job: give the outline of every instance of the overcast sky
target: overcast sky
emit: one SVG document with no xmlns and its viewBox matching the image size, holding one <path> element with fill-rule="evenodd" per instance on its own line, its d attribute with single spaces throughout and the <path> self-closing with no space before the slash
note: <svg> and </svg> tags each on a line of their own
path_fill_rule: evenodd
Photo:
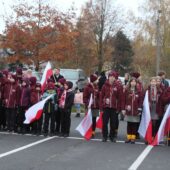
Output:
<svg viewBox="0 0 170 170">
<path fill-rule="evenodd" d="M 80 11 L 81 8 L 85 3 L 86 2 L 90 0 L 45 0 L 46 3 L 48 1 L 50 5 L 56 5 L 58 8 L 59 9 L 63 11 L 67 10 L 74 2 L 74 6 Z M 3 18 L 4 15 L 8 15 L 11 14 L 10 5 L 13 5 L 17 3 L 15 2 L 22 2 L 22 0 L 0 0 L 0 32 L 1 34 L 4 29 L 5 25 Z M 137 14 L 138 16 L 138 8 L 141 3 L 144 0 L 111 0 L 114 1 L 125 9 L 124 11 L 124 15 L 126 15 L 127 10 L 132 10 L 136 16 Z M 33 0 L 25 0 L 28 1 L 28 2 Z"/>
</svg>

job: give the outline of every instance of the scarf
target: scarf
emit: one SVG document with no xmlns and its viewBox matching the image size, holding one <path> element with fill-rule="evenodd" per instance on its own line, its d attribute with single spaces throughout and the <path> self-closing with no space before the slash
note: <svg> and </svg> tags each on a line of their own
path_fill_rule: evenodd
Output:
<svg viewBox="0 0 170 170">
<path fill-rule="evenodd" d="M 66 90 L 64 90 L 62 94 L 59 102 L 59 106 L 60 108 L 64 108 L 65 104 L 66 96 Z"/>
</svg>

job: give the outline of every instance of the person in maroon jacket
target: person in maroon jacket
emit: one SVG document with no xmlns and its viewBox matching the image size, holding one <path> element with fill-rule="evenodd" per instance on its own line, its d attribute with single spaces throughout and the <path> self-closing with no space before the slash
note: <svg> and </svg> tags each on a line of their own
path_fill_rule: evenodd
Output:
<svg viewBox="0 0 170 170">
<path fill-rule="evenodd" d="M 170 104 L 170 87 L 169 87 L 165 89 L 161 97 L 161 102 L 164 107 L 163 111 L 165 114 L 168 105 Z M 169 130 L 167 137 L 167 145 L 170 146 L 170 132 Z"/>
<path fill-rule="evenodd" d="M 36 83 L 35 86 L 35 88 L 31 88 L 30 100 L 31 104 L 32 105 L 33 105 L 39 102 L 41 99 L 42 98 L 41 85 L 40 83 Z M 41 134 L 42 126 L 42 122 L 43 116 L 40 116 L 42 117 L 38 120 L 35 120 L 33 123 L 32 129 L 32 133 L 35 134 L 39 135 Z"/>
<path fill-rule="evenodd" d="M 28 132 L 28 129 L 29 131 L 28 126 L 24 125 L 23 123 L 25 119 L 25 113 L 28 108 L 29 108 L 30 104 L 30 94 L 29 79 L 27 78 L 23 78 L 22 81 L 22 86 L 20 88 L 20 92 L 18 98 L 18 105 L 19 109 L 18 118 L 19 129 L 19 133 L 23 133 L 23 135 L 26 131 L 27 130 Z"/>
<path fill-rule="evenodd" d="M 92 116 L 92 137 L 93 139 L 95 135 L 96 123 L 96 119 L 98 115 L 99 117 L 99 98 L 100 94 L 98 84 L 98 79 L 97 75 L 93 74 L 91 75 L 90 76 L 90 83 L 86 85 L 85 89 L 84 87 L 83 97 L 83 101 L 85 105 L 86 109 L 87 108 L 89 107 L 89 103 L 91 95 L 92 95 L 92 99 L 93 101 L 91 106 Z"/>
<path fill-rule="evenodd" d="M 66 81 L 66 83 L 64 85 L 64 90 L 61 96 L 59 103 L 59 105 L 61 109 L 61 136 L 66 137 L 68 137 L 70 132 L 71 120 L 71 110 L 74 103 L 74 93 L 72 89 L 73 87 L 73 83 L 70 81 Z"/>
<path fill-rule="evenodd" d="M 5 85 L 8 80 L 9 71 L 7 70 L 3 70 L 2 72 L 3 76 L 2 81 L 2 90 L 1 88 L 2 95 L 1 93 L 2 97 L 2 102 L 3 100 L 2 105 L 2 106 L 1 110 L 2 108 L 1 112 L 2 110 L 1 115 L 0 126 L 2 126 L 2 129 L 5 130 L 6 130 L 6 112 L 5 103 L 3 97 L 4 99 L 4 89 Z"/>
<path fill-rule="evenodd" d="M 3 93 L 4 89 L 3 91 L 4 86 L 3 79 L 4 81 L 3 74 L 4 73 L 0 72 L 0 129 L 1 131 L 2 120 L 3 120 L 2 116 L 3 108 Z"/>
<path fill-rule="evenodd" d="M 17 81 L 18 81 L 19 86 L 23 85 L 22 84 L 22 79 L 23 75 L 22 68 L 18 67 L 16 70 Z"/>
<path fill-rule="evenodd" d="M 55 118 L 56 123 L 55 132 L 56 135 L 60 135 L 61 133 L 61 111 L 59 107 L 58 108 L 56 111 L 56 120 Z M 59 79 L 58 81 L 57 96 L 58 96 L 57 99 L 57 103 L 59 106 L 59 100 L 64 90 L 64 85 L 66 82 L 67 81 L 63 78 Z"/>
<path fill-rule="evenodd" d="M 150 111 L 152 122 L 152 134 L 153 138 L 155 137 L 159 127 L 159 116 L 161 108 L 161 104 L 160 99 L 161 101 L 161 96 L 163 92 L 161 89 L 157 87 L 157 77 L 152 77 L 150 80 L 150 84 L 148 88 L 149 102 L 150 107 Z"/>
<path fill-rule="evenodd" d="M 166 105 L 170 104 L 170 87 L 168 87 L 163 93 L 161 99 L 164 104 L 165 105 Z"/>
<path fill-rule="evenodd" d="M 115 79 L 117 75 L 116 72 L 113 71 L 109 73 L 108 78 L 108 79 L 103 86 L 101 91 L 100 98 L 100 110 L 103 110 L 103 130 L 102 128 L 103 136 L 103 142 L 106 142 L 108 137 L 108 123 L 110 118 L 110 135 L 109 135 L 111 142 L 116 142 L 115 136 L 115 132 L 117 124 L 117 118 L 116 120 L 117 115 L 116 113 L 117 109 L 121 103 L 118 103 L 117 105 L 117 101 L 121 101 L 122 92 L 117 86 L 115 82 L 116 79 Z"/>
<path fill-rule="evenodd" d="M 115 132 L 115 138 L 117 138 L 119 125 L 119 115 L 121 112 L 121 104 L 119 104 L 123 101 L 120 100 L 122 98 L 118 98 L 119 100 L 117 100 L 116 105 L 117 110 L 116 111 L 116 124 L 117 122 Z M 114 78 L 116 78 L 115 82 L 114 82 L 117 87 L 119 90 L 119 92 L 120 90 L 122 94 L 123 92 L 123 86 L 121 80 L 119 78 L 119 74 L 120 73 L 116 72 L 116 77 Z"/>
<path fill-rule="evenodd" d="M 140 90 L 137 87 L 137 82 L 136 78 L 131 78 L 130 82 L 125 91 L 125 93 L 123 93 L 123 98 L 122 105 L 123 110 L 122 111 L 124 115 L 125 113 L 125 119 L 127 122 L 127 141 L 126 139 L 125 143 L 130 143 L 130 141 L 133 145 L 135 143 L 137 131 L 138 129 L 138 124 L 140 121 L 140 116 L 142 109 L 142 98 Z"/>
<path fill-rule="evenodd" d="M 17 82 L 17 78 L 16 75 L 9 75 L 8 80 L 7 82 L 6 80 L 6 84 L 4 88 L 4 103 L 6 110 L 7 127 L 8 132 L 9 131 L 13 131 L 15 130 L 16 120 L 16 108 L 17 98 L 17 94 L 19 91 L 19 87 Z"/>
</svg>

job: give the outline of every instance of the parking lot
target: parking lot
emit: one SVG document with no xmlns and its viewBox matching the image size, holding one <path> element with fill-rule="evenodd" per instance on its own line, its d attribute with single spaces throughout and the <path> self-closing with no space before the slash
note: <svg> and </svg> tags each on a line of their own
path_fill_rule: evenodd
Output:
<svg viewBox="0 0 170 170">
<path fill-rule="evenodd" d="M 63 138 L 56 136 L 50 137 L 38 136 L 34 136 L 29 134 L 25 135 L 14 134 L 5 132 L 0 132 L 0 169 L 5 170 L 57 170 L 114 170 L 137 169 L 142 170 L 168 170 L 170 166 L 169 157 L 170 148 L 166 146 L 161 145 L 153 148 L 145 155 L 146 152 L 143 150 L 148 150 L 148 146 L 143 143 L 145 142 L 141 139 L 135 144 L 125 144 L 124 141 L 126 137 L 126 122 L 120 122 L 118 138 L 117 142 L 113 143 L 109 141 L 105 143 L 101 142 L 101 133 L 102 132 L 98 131 L 95 139 L 89 141 L 85 141 L 75 129 L 79 123 L 82 117 L 76 119 L 74 113 L 72 116 L 72 124 L 70 136 L 69 138 Z M 137 160 L 143 151 L 142 158 Z M 137 166 L 140 162 L 140 164 L 137 168 Z"/>
</svg>

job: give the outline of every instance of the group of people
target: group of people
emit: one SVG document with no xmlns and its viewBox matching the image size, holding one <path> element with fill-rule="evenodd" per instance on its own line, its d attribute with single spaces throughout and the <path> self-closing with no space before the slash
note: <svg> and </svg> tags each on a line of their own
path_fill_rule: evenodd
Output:
<svg viewBox="0 0 170 170">
<path fill-rule="evenodd" d="M 170 88 L 167 81 L 165 79 L 165 72 L 161 72 L 155 77 L 150 78 L 150 82 L 146 88 L 144 88 L 141 79 L 140 74 L 136 72 L 130 74 L 126 73 L 123 84 L 119 78 L 119 73 L 112 70 L 106 75 L 104 71 L 100 75 L 96 73 L 90 75 L 89 82 L 85 87 L 82 93 L 77 87 L 76 92 L 73 88 L 73 84 L 71 81 L 67 81 L 60 73 L 60 69 L 54 69 L 54 73 L 47 81 L 46 87 L 44 91 L 41 90 L 41 85 L 34 76 L 24 76 L 21 68 L 17 68 L 15 73 L 11 73 L 6 70 L 0 71 L 0 129 L 24 134 L 30 132 L 39 135 L 43 132 L 44 136 L 51 135 L 59 135 L 64 137 L 68 137 L 70 133 L 71 119 L 71 114 L 72 106 L 75 104 L 77 111 L 76 117 L 79 117 L 81 112 L 80 104 L 84 104 L 86 113 L 89 108 L 91 108 L 92 114 L 92 138 L 95 138 L 96 120 L 99 114 L 103 113 L 102 118 L 103 122 L 102 133 L 103 138 L 102 141 L 106 142 L 109 138 L 111 142 L 116 142 L 117 135 L 119 124 L 119 115 L 122 115 L 127 122 L 127 140 L 124 142 L 133 144 L 138 137 L 138 130 L 143 107 L 143 102 L 146 92 L 148 93 L 150 111 L 152 122 L 152 136 L 155 137 L 165 112 L 167 106 L 170 102 Z M 45 104 L 42 114 L 39 119 L 34 121 L 29 125 L 24 124 L 26 110 L 33 105 L 51 95 L 52 93 L 53 95 Z M 89 103 L 92 97 L 92 101 L 91 106 Z"/>
<path fill-rule="evenodd" d="M 90 82 L 85 88 L 83 94 L 83 102 L 88 110 L 91 93 L 93 98 L 93 102 L 91 106 L 92 114 L 92 127 L 93 131 L 92 138 L 95 135 L 96 121 L 97 116 L 103 111 L 102 121 L 103 119 L 103 124 L 102 133 L 103 137 L 102 141 L 106 142 L 109 138 L 111 142 L 115 142 L 117 137 L 117 133 L 119 125 L 119 121 L 118 114 L 122 115 L 127 122 L 127 139 L 124 143 L 130 143 L 134 144 L 137 138 L 139 138 L 138 130 L 141 119 L 142 114 L 143 104 L 144 98 L 147 92 L 149 100 L 149 104 L 151 117 L 152 121 L 152 136 L 154 140 L 154 136 L 155 137 L 163 117 L 167 106 L 170 102 L 170 88 L 168 83 L 165 79 L 165 72 L 163 71 L 159 72 L 158 76 L 150 78 L 150 82 L 145 88 L 142 83 L 140 73 L 136 72 L 130 74 L 126 73 L 124 83 L 121 82 L 119 78 L 119 73 L 115 71 L 110 71 L 107 77 L 99 76 L 99 77 L 95 74 L 90 75 Z M 110 130 L 108 133 L 108 125 L 110 125 Z"/>
<path fill-rule="evenodd" d="M 22 68 L 17 68 L 15 73 L 11 73 L 7 70 L 3 70 L 0 74 L 0 130 L 6 130 L 10 132 L 14 131 L 15 132 L 24 134 L 25 133 L 31 133 L 39 135 L 43 132 L 44 136 L 51 135 L 59 134 L 65 137 L 69 136 L 70 130 L 70 125 L 71 121 L 70 118 L 71 112 L 71 108 L 74 102 L 74 93 L 72 89 L 73 83 L 64 79 L 64 77 L 59 74 L 60 70 L 55 68 L 55 73 L 47 80 L 46 87 L 44 91 L 42 91 L 40 82 L 37 82 L 36 77 L 24 75 Z M 25 113 L 31 106 L 51 95 L 53 96 L 45 103 L 43 110 L 43 115 L 41 115 L 39 119 L 34 121 L 28 125 L 24 124 L 25 117 Z"/>
</svg>

